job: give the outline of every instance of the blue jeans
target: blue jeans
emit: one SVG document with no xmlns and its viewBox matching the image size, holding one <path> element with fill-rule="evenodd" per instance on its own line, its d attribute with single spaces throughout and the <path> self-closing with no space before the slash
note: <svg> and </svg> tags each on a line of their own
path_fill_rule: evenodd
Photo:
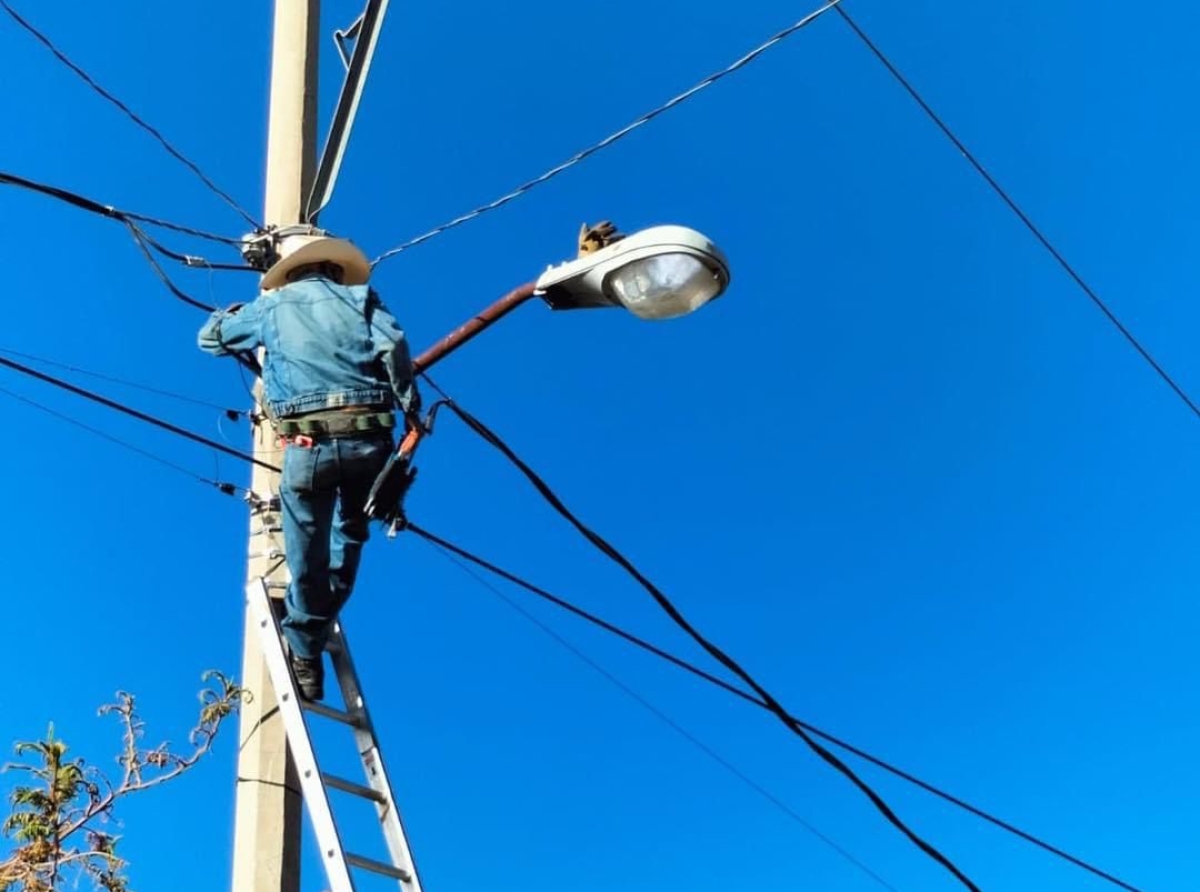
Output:
<svg viewBox="0 0 1200 892">
<path fill-rule="evenodd" d="M 368 520 L 363 509 L 373 483 L 394 449 L 390 432 L 374 434 L 316 440 L 311 447 L 286 446 L 280 490 L 284 543 L 291 581 L 285 601 L 286 615 L 282 623 L 284 634 L 294 654 L 308 659 L 321 656 L 333 623 L 351 593 L 360 563 L 362 547 L 369 537 Z"/>
</svg>

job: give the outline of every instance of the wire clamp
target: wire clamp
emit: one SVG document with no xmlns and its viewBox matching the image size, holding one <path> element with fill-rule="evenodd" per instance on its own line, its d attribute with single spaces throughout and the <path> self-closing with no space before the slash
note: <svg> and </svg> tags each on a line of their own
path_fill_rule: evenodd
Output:
<svg viewBox="0 0 1200 892">
<path fill-rule="evenodd" d="M 269 512 L 274 513 L 279 511 L 281 507 L 280 499 L 278 495 L 272 495 L 265 498 L 248 489 L 244 495 L 244 499 L 250 507 L 251 512 L 255 514 Z"/>
</svg>

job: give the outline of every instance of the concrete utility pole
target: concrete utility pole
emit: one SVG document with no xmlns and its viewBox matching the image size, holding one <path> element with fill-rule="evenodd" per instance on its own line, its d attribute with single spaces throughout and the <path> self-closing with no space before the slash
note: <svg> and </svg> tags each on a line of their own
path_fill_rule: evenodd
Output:
<svg viewBox="0 0 1200 892">
<path fill-rule="evenodd" d="M 245 622 L 242 684 L 254 694 L 254 701 L 241 711 L 232 892 L 299 892 L 302 801 L 282 722 L 275 710 L 274 690 L 261 653 L 258 637 L 248 615 Z M 317 125 L 317 71 L 320 0 L 276 0 L 273 44 L 264 215 L 264 223 L 284 226 L 301 222 L 316 166 Z M 258 510 L 252 513 L 247 581 L 257 580 L 279 565 L 269 577 L 272 583 L 287 582 L 278 514 L 272 510 Z M 270 425 L 260 423 L 255 430 L 254 456 L 268 463 L 281 466 L 283 455 L 274 440 Z M 255 466 L 250 487 L 259 496 L 278 493 L 278 474 Z"/>
</svg>

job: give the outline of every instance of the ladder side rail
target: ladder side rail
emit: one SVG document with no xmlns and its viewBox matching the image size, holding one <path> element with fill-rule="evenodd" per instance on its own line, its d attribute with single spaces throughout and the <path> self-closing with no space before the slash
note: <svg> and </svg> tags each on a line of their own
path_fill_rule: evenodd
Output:
<svg viewBox="0 0 1200 892">
<path fill-rule="evenodd" d="M 416 864 L 383 760 L 379 745 L 349 648 L 344 629 L 339 620 L 332 631 L 330 652 L 334 669 L 347 709 L 360 715 L 362 721 L 354 729 L 355 739 L 361 758 L 367 784 L 381 795 L 385 802 L 376 802 L 376 808 L 389 852 L 395 865 L 409 874 L 409 881 L 400 883 L 404 892 L 423 892 Z"/>
<path fill-rule="evenodd" d="M 262 642 L 262 652 L 276 692 L 279 711 L 296 764 L 305 803 L 319 844 L 321 857 L 332 892 L 355 892 L 346 856 L 333 816 L 299 697 L 288 662 L 281 633 L 266 581 L 261 579 L 249 584 L 245 592 L 254 614 L 254 622 Z"/>
</svg>

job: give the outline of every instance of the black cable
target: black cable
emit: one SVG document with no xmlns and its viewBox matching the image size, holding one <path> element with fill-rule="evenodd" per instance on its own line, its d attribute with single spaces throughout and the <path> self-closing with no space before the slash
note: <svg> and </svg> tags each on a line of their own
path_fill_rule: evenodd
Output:
<svg viewBox="0 0 1200 892">
<path fill-rule="evenodd" d="M 209 485 L 228 495 L 235 495 L 238 491 L 249 492 L 245 488 L 234 484 L 203 476 L 187 468 L 170 461 L 154 453 L 77 420 L 29 398 L 0 386 L 0 394 L 4 395 L 124 448 L 202 483 Z"/>
<path fill-rule="evenodd" d="M 248 414 L 244 411 L 229 408 L 220 404 L 155 387 L 104 373 L 94 371 L 29 353 L 0 346 L 0 354 L 16 357 L 49 366 L 143 391 L 179 401 L 217 410 L 232 420 Z"/>
<path fill-rule="evenodd" d="M 186 304 L 210 313 L 215 312 L 217 308 L 191 297 L 174 283 L 151 253 L 152 241 L 134 221 L 128 219 L 124 221 L 135 241 L 152 270 L 172 295 Z M 229 351 L 229 355 L 236 360 L 239 364 L 257 375 L 261 375 L 261 366 L 252 352 L 246 351 Z"/>
<path fill-rule="evenodd" d="M 129 218 L 199 238 L 236 247 L 241 244 L 241 240 L 212 233 L 192 227 L 175 223 L 151 216 L 128 211 L 121 211 L 111 206 L 107 206 L 68 190 L 31 180 L 9 173 L 0 171 L 0 184 L 13 185 L 53 197 L 71 204 L 81 209 L 104 216 L 120 219 Z"/>
<path fill-rule="evenodd" d="M 156 259 L 151 249 L 151 241 L 145 233 L 133 220 L 125 219 L 125 223 L 147 262 L 156 275 L 164 285 L 176 298 L 193 307 L 210 313 L 218 309 L 192 297 L 176 286 Z"/>
<path fill-rule="evenodd" d="M 210 241 L 234 247 L 238 247 L 243 243 L 242 239 L 219 235 L 192 227 L 178 224 L 147 215 L 126 211 L 125 214 L 130 218 L 156 226 Z"/>
<path fill-rule="evenodd" d="M 1077 285 L 1135 350 L 1196 416 L 1200 419 L 1200 407 L 1159 363 L 1057 248 L 922 96 L 905 76 L 859 26 L 842 6 L 838 6 L 836 11 L 866 46 L 955 147 Z"/>
<path fill-rule="evenodd" d="M 765 709 L 770 709 L 768 703 L 622 629 L 410 522 L 408 529 L 424 539 L 477 565 L 584 619 L 744 700 Z M 868 762 L 1039 847 L 1131 892 L 1142 892 L 1138 888 L 933 785 L 832 734 L 788 715 L 791 722 Z M 0 364 L 67 390 L 166 430 L 238 458 L 278 472 L 279 468 L 150 416 L 36 371 L 0 358 Z M 1 387 L 3 393 L 209 485 L 231 495 L 237 491 L 250 492 L 244 488 L 207 478 Z"/>
<path fill-rule="evenodd" d="M 157 130 L 132 111 L 126 104 L 101 86 L 85 71 L 64 54 L 48 37 L 20 15 L 6 0 L 0 0 L 0 6 L 24 29 L 47 48 L 57 59 L 71 70 L 96 92 L 118 108 L 137 125 L 157 140 L 167 152 L 187 167 L 215 194 L 221 198 L 243 218 L 255 230 L 260 226 L 251 215 L 229 195 L 218 187 L 198 166 L 179 151 Z"/>
<path fill-rule="evenodd" d="M 282 469 L 212 439 L 202 436 L 98 394 L 14 361 L 0 356 L 0 365 L 90 400 L 192 441 L 209 447 L 223 453 L 276 472 Z"/>
<path fill-rule="evenodd" d="M 946 856 L 912 830 L 892 809 L 883 798 L 839 758 L 810 735 L 762 685 L 736 661 L 696 629 L 665 594 L 614 547 L 575 516 L 541 477 L 512 450 L 503 440 L 455 402 L 447 398 L 447 406 L 476 433 L 505 456 L 530 482 L 550 505 L 596 548 L 624 569 L 646 590 L 672 621 L 720 663 L 740 678 L 756 692 L 770 710 L 786 727 L 803 740 L 816 755 L 844 776 L 862 792 L 888 821 L 924 853 L 942 866 L 972 892 L 981 892 L 980 888 Z"/>
<path fill-rule="evenodd" d="M 684 660 L 574 604 L 425 529 L 410 520 L 405 529 L 435 545 L 464 559 L 578 617 L 722 689 L 758 706 L 766 708 L 766 703 L 732 684 Z"/>
<path fill-rule="evenodd" d="M 893 892 L 900 891 L 846 849 L 812 824 L 779 798 L 709 746 L 546 624 L 513 600 L 428 536 L 426 537 L 430 544 L 447 560 L 452 563 L 514 611 L 528 621 L 593 670 L 758 794 L 881 886 Z"/>
<path fill-rule="evenodd" d="M 83 210 L 103 216 L 117 219 L 121 219 L 125 216 L 114 207 L 103 205 L 91 199 L 68 190 L 35 181 L 6 172 L 0 172 L 0 183 L 18 186 L 22 188 L 49 196 L 65 202 Z"/>
<path fill-rule="evenodd" d="M 236 264 L 214 263 L 204 258 L 175 251 L 166 247 L 148 235 L 142 230 L 143 235 L 150 246 L 159 253 L 186 266 L 196 268 L 202 268 L 212 271 L 230 271 L 249 272 L 261 274 L 260 270 L 244 264 Z M 133 219 L 127 215 L 125 216 L 131 220 Z"/>
<path fill-rule="evenodd" d="M 0 171 L 0 184 L 12 185 L 57 199 L 85 211 L 122 222 L 129 226 L 135 226 L 137 221 L 216 242 L 236 246 L 240 244 L 239 240 L 228 238 L 147 215 L 125 211 L 101 203 L 72 191 L 27 179 L 10 173 Z M 187 266 L 204 268 L 212 270 L 257 271 L 247 265 L 213 263 L 202 257 L 184 254 L 167 248 L 137 227 L 147 244 L 162 254 Z"/>
<path fill-rule="evenodd" d="M 734 685 L 576 605 L 409 521 L 406 529 L 435 545 L 469 562 L 594 625 L 740 699 L 764 709 L 770 710 L 766 702 Z M 792 716 L 792 720 L 811 733 L 888 773 L 1033 845 L 1129 892 L 1144 892 L 1137 887 L 996 816 L 829 732 Z"/>
</svg>

